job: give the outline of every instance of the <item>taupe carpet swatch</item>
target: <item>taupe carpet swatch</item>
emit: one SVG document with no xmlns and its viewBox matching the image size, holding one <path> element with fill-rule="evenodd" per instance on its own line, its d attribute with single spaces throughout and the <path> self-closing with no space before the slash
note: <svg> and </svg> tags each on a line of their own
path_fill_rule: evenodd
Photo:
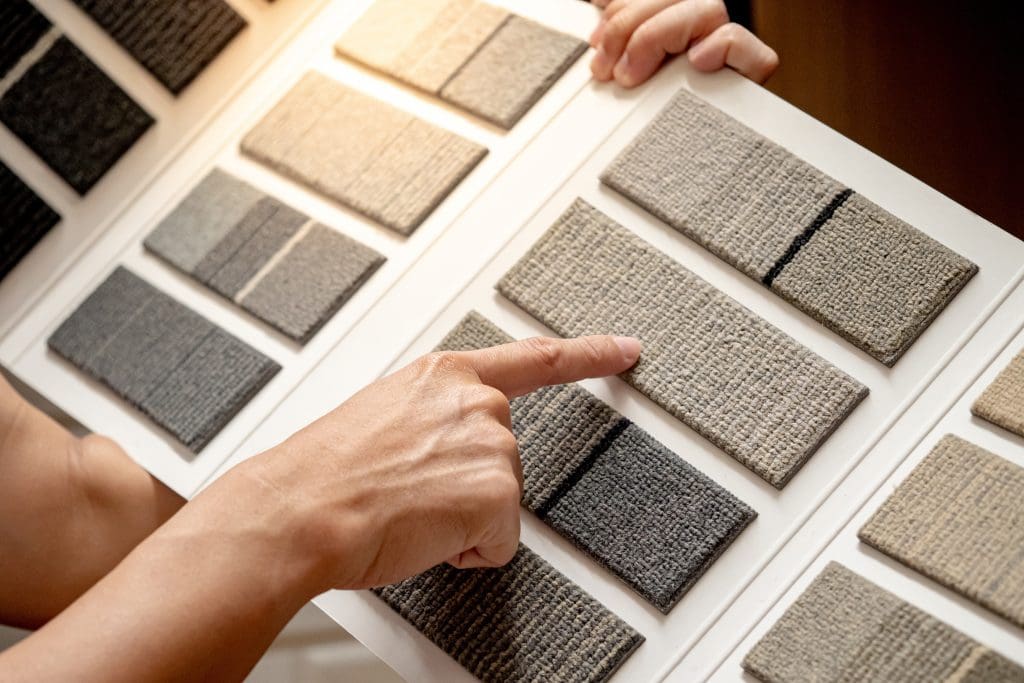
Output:
<svg viewBox="0 0 1024 683">
<path fill-rule="evenodd" d="M 124 268 L 119 266 L 61 325 L 48 340 L 48 347 L 112 390 L 193 451 L 199 452 L 278 371 L 280 366 Z"/>
<path fill-rule="evenodd" d="M 825 683 L 865 683 L 885 681 L 891 683 L 1024 683 L 1024 670 L 1011 661 L 839 564 L 832 561 L 746 656 L 742 667 L 765 683 L 800 683 L 806 681 Z"/>
<path fill-rule="evenodd" d="M 643 340 L 644 350 L 638 364 L 622 378 L 772 485 L 781 488 L 867 394 L 867 388 L 763 320 L 579 198 L 497 285 L 499 292 L 560 335 L 571 336 L 599 333 L 633 335 Z"/>
<path fill-rule="evenodd" d="M 1024 469 L 959 437 L 947 434 L 898 487 L 858 533 L 862 541 L 1020 626 L 1024 624 Z"/>
<path fill-rule="evenodd" d="M 1024 437 L 1024 350 L 1022 350 L 985 390 L 972 406 L 972 413 L 977 416 L 1018 435 Z"/>
<path fill-rule="evenodd" d="M 532 681 L 595 682 L 605 681 L 642 642 L 644 637 L 522 544 L 511 563 L 496 569 L 457 570 L 444 563 L 404 582 L 373 590 L 383 601 L 484 683 L 511 683 Z"/>
<path fill-rule="evenodd" d="M 602 174 L 602 181 L 752 278 L 763 283 L 792 304 L 888 366 L 892 366 L 977 271 L 976 265 L 683 89 Z"/>
<path fill-rule="evenodd" d="M 377 0 L 343 35 L 336 44 L 337 52 L 426 91 L 506 129 L 511 128 L 581 55 L 588 46 L 582 41 L 478 0 Z"/>
<path fill-rule="evenodd" d="M 1 281 L 60 220 L 60 216 L 40 198 L 12 171 L 0 162 L 0 279 Z"/>
<path fill-rule="evenodd" d="M 244 154 L 406 236 L 412 233 L 488 152 L 484 147 L 342 85 L 316 72 L 309 72 L 242 141 L 241 147 Z"/>
<path fill-rule="evenodd" d="M 512 426 L 518 442 L 524 477 L 524 506 L 631 587 L 662 612 L 667 613 L 757 514 L 748 506 L 666 448 L 648 434 L 577 384 L 544 388 L 512 401 Z M 507 343 L 513 339 L 480 314 L 471 311 L 443 340 L 437 350 L 471 350 Z"/>
</svg>

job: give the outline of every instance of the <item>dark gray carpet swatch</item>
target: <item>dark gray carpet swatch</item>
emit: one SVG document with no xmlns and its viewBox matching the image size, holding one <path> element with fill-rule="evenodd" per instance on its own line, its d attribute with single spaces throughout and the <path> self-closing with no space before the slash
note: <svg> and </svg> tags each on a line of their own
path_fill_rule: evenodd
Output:
<svg viewBox="0 0 1024 683">
<path fill-rule="evenodd" d="M 43 237 L 46 233 L 60 221 L 60 216 L 41 199 L 5 165 L 0 162 L 0 281 L 4 278 L 18 263 Z"/>
<path fill-rule="evenodd" d="M 180 93 L 223 49 L 246 25 L 246 21 L 222 0 L 73 0 L 126 50 L 174 94 Z"/>
<path fill-rule="evenodd" d="M 192 450 L 198 453 L 281 368 L 276 364 L 124 268 L 119 266 L 60 326 L 48 340 L 48 347 L 111 389 Z"/>
<path fill-rule="evenodd" d="M 53 45 L 0 99 L 0 120 L 74 189 L 83 196 L 153 124 L 153 119 L 65 37 L 60 37 Z"/>
<path fill-rule="evenodd" d="M 51 23 L 26 0 L 5 0 L 0 5 L 0 79 L 2 79 L 51 27 Z"/>
<path fill-rule="evenodd" d="M 457 570 L 444 563 L 406 581 L 373 590 L 394 610 L 480 680 L 489 683 L 557 681 L 564 683 L 605 681 L 642 642 L 645 638 L 522 544 L 511 563 L 496 569 Z"/>
<path fill-rule="evenodd" d="M 1024 628 L 1024 469 L 959 437 L 947 434 L 889 497 L 858 533 L 862 541 Z"/>
<path fill-rule="evenodd" d="M 976 265 L 683 89 L 602 174 L 602 181 L 752 278 L 764 283 L 780 296 L 883 363 L 891 367 L 978 270 Z"/>
<path fill-rule="evenodd" d="M 766 683 L 797 683 L 806 681 L 853 683 L 883 681 L 895 683 L 1024 683 L 1024 670 L 1011 661 L 837 563 L 831 562 L 742 661 L 743 668 Z"/>
<path fill-rule="evenodd" d="M 643 341 L 644 351 L 637 365 L 622 378 L 775 487 L 781 488 L 867 394 L 868 389 L 579 198 L 496 286 L 500 293 L 560 335 L 613 334 L 635 335 Z"/>
<path fill-rule="evenodd" d="M 523 465 L 524 483 L 523 505 L 634 589 L 662 612 L 667 613 L 756 515 L 752 509 L 583 388 L 576 384 L 548 387 L 512 401 L 512 421 Z M 513 339 L 477 312 L 471 312 L 443 340 L 437 350 L 470 350 L 507 343 Z"/>
</svg>

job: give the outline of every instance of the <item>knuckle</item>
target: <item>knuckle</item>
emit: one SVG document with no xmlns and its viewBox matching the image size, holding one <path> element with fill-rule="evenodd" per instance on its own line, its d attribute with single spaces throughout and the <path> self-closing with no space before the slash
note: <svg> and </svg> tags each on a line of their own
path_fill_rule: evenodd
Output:
<svg viewBox="0 0 1024 683">
<path fill-rule="evenodd" d="M 714 21 L 718 25 L 726 24 L 729 20 L 728 11 L 724 0 L 700 0 L 700 12 L 709 19 Z"/>
<path fill-rule="evenodd" d="M 545 337 L 535 337 L 527 340 L 525 342 L 532 352 L 541 366 L 546 368 L 551 371 L 557 370 L 562 364 L 564 357 L 563 347 L 561 343 L 553 339 Z"/>
<path fill-rule="evenodd" d="M 608 21 L 605 26 L 602 42 L 606 50 L 611 50 L 618 49 L 626 40 L 632 32 L 632 26 L 627 11 L 622 11 L 613 15 Z"/>
<path fill-rule="evenodd" d="M 425 376 L 434 376 L 446 374 L 457 367 L 457 358 L 454 352 L 446 351 L 440 351 L 427 354 L 421 357 L 418 362 L 418 367 L 421 374 Z"/>
</svg>

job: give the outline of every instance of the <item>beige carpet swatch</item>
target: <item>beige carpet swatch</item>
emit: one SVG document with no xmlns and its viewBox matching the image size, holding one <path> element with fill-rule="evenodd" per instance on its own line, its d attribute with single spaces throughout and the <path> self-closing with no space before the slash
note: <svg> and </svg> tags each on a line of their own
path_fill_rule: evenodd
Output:
<svg viewBox="0 0 1024 683">
<path fill-rule="evenodd" d="M 858 534 L 862 541 L 1024 628 L 1024 469 L 959 437 L 947 434 L 875 513 Z"/>
<path fill-rule="evenodd" d="M 1024 350 L 1022 350 L 985 390 L 972 406 L 972 413 L 977 416 L 1018 435 L 1024 437 Z"/>
</svg>

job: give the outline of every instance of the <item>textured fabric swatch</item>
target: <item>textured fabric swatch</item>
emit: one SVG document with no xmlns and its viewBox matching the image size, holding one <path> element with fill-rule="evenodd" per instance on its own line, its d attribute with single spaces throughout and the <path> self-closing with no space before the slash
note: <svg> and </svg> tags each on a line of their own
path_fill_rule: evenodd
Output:
<svg viewBox="0 0 1024 683">
<path fill-rule="evenodd" d="M 394 610 L 484 683 L 509 683 L 533 681 L 604 682 L 644 640 L 640 634 L 522 544 L 511 562 L 498 569 L 457 570 L 444 563 L 404 582 L 373 590 Z"/>
<path fill-rule="evenodd" d="M 80 194 L 85 194 L 152 125 L 153 119 L 65 37 L 60 37 L 7 91 L 0 100 L 0 121 L 16 135 L 73 188 Z"/>
<path fill-rule="evenodd" d="M 972 406 L 972 413 L 977 416 L 1018 435 L 1024 437 L 1024 349 L 999 374 L 990 386 L 986 388 Z"/>
<path fill-rule="evenodd" d="M 898 487 L 858 533 L 862 541 L 1020 626 L 1024 624 L 1024 469 L 959 437 L 947 434 Z"/>
<path fill-rule="evenodd" d="M 867 394 L 867 388 L 763 320 L 621 226 L 579 198 L 497 285 L 499 292 L 562 336 L 601 334 L 635 335 L 643 341 L 644 351 L 637 365 L 623 376 L 626 381 L 771 484 L 780 489 Z"/>
<path fill-rule="evenodd" d="M 0 79 L 2 79 L 51 27 L 51 23 L 26 0 L 5 0 L 0 5 Z"/>
<path fill-rule="evenodd" d="M 753 279 L 761 281 L 786 300 L 883 363 L 891 367 L 978 270 L 974 264 L 683 89 L 603 173 L 601 180 Z"/>
<path fill-rule="evenodd" d="M 1009 660 L 837 563 L 831 562 L 742 661 L 743 668 L 765 683 L 796 683 L 807 681 L 826 683 L 866 683 L 878 681 L 897 683 L 968 683 L 1024 683 L 1024 670 Z"/>
<path fill-rule="evenodd" d="M 574 384 L 544 388 L 512 401 L 512 422 L 523 466 L 524 482 L 523 505 L 666 614 L 757 514 L 753 510 L 583 388 Z M 472 312 L 440 343 L 439 350 L 471 350 L 506 343 L 513 339 L 478 313 Z"/>
<path fill-rule="evenodd" d="M 72 0 L 84 10 L 126 50 L 174 94 L 178 94 L 197 76 L 246 25 L 246 21 L 222 0 L 191 0 L 184 2 L 177 0 Z"/>
<path fill-rule="evenodd" d="M 46 233 L 60 221 L 60 216 L 41 199 L 5 165 L 0 162 L 0 281 L 4 278 L 18 263 L 42 238 Z"/>
<path fill-rule="evenodd" d="M 242 152 L 277 171 L 357 211 L 405 236 L 411 234 L 487 153 L 486 149 L 457 135 L 420 120 L 385 103 L 348 88 L 314 71 L 305 76 L 242 141 Z"/>
<path fill-rule="evenodd" d="M 124 268 L 119 266 L 61 325 L 47 341 L 51 349 L 111 389 L 192 450 L 198 453 L 281 368 L 276 363 L 244 344 Z"/>
</svg>

